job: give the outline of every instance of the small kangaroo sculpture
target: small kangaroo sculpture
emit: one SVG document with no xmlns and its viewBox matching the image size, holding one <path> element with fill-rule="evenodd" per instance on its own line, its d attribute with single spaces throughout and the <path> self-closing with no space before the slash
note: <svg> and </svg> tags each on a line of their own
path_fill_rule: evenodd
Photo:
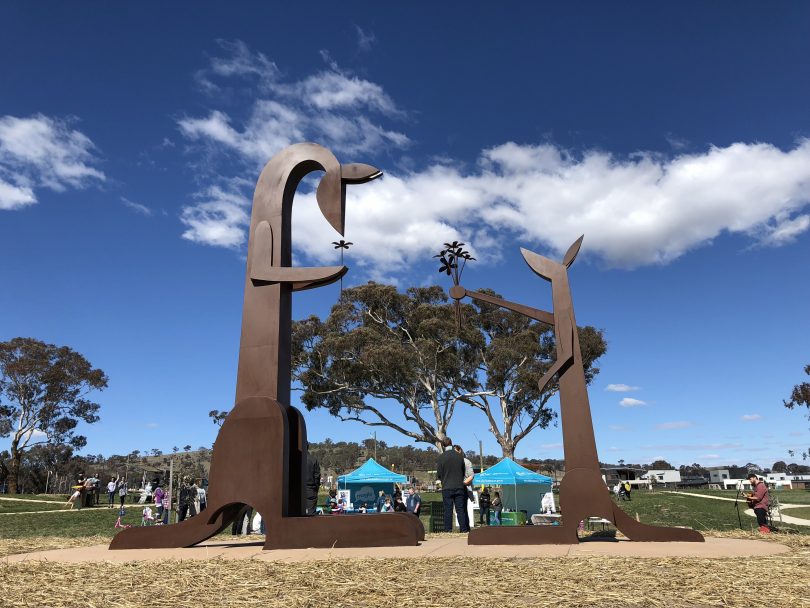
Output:
<svg viewBox="0 0 810 608">
<path fill-rule="evenodd" d="M 349 547 L 415 545 L 424 538 L 424 529 L 418 518 L 406 513 L 394 513 L 383 516 L 356 517 L 304 516 L 303 473 L 307 455 L 306 426 L 301 412 L 290 404 L 291 293 L 337 282 L 348 270 L 345 266 L 303 268 L 291 266 L 291 221 L 293 196 L 300 181 L 312 171 L 325 171 L 316 192 L 319 208 L 331 226 L 343 236 L 345 213 L 345 185 L 366 183 L 382 174 L 376 167 L 360 164 L 340 164 L 331 152 L 318 144 L 304 143 L 288 147 L 271 159 L 261 172 L 254 195 L 247 255 L 247 266 L 235 405 L 224 422 L 215 441 L 209 477 L 208 508 L 197 516 L 171 526 L 134 528 L 122 531 L 113 538 L 109 549 L 188 547 L 212 537 L 232 522 L 243 505 L 250 505 L 264 517 L 267 533 L 264 548 Z"/>
<path fill-rule="evenodd" d="M 576 258 L 583 240 L 582 236 L 567 249 L 562 264 L 522 248 L 521 252 L 529 267 L 538 275 L 552 284 L 553 313 L 536 309 L 467 290 L 458 284 L 450 289 L 450 296 L 458 301 L 466 296 L 518 312 L 538 321 L 553 325 L 556 339 L 556 360 L 538 383 L 542 392 L 557 376 L 559 385 L 561 419 L 566 472 L 560 484 L 560 503 L 563 510 L 562 526 L 484 527 L 470 531 L 468 544 L 573 544 L 579 542 L 578 533 L 579 522 L 591 516 L 598 516 L 610 521 L 632 541 L 673 541 L 704 542 L 703 536 L 695 530 L 644 525 L 629 516 L 613 501 L 601 476 L 582 360 L 567 271 Z"/>
</svg>

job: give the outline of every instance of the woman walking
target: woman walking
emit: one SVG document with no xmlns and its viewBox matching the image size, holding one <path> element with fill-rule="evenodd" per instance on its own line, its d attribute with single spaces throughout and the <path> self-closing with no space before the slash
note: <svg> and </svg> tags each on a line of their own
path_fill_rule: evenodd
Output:
<svg viewBox="0 0 810 608">
<path fill-rule="evenodd" d="M 126 480 L 121 481 L 119 477 L 118 491 L 120 502 L 120 508 L 123 509 L 128 489 Z"/>
</svg>

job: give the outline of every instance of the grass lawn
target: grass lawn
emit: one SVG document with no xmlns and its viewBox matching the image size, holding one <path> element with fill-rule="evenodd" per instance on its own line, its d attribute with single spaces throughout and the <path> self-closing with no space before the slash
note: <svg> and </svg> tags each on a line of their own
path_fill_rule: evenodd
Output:
<svg viewBox="0 0 810 608">
<path fill-rule="evenodd" d="M 0 539 L 20 539 L 48 536 L 68 538 L 78 538 L 88 536 L 111 538 L 116 531 L 114 527 L 118 511 L 103 506 L 66 512 L 36 513 L 32 511 L 61 510 L 60 496 L 51 504 L 47 502 L 0 501 Z M 633 517 L 637 517 L 642 522 L 656 525 L 687 526 L 700 530 L 734 531 L 740 528 L 733 502 L 708 499 L 678 493 L 637 491 L 632 494 L 632 501 L 619 503 L 620 507 Z M 134 525 L 140 525 L 141 505 L 128 503 L 124 522 Z M 810 507 L 785 510 L 786 515 L 810 518 Z M 743 529 L 750 530 L 755 526 L 755 519 L 742 514 Z M 437 493 L 422 493 L 423 501 L 441 500 L 441 495 Z M 799 526 L 802 534 L 810 534 L 810 527 Z M 428 521 L 425 516 L 422 521 L 429 533 Z M 319 505 L 324 503 L 325 494 L 319 497 Z M 791 498 L 791 502 L 795 504 L 800 502 Z"/>
<path fill-rule="evenodd" d="M 802 507 L 798 508 L 783 509 L 782 512 L 783 515 L 795 517 L 802 518 L 810 520 L 810 507 Z"/>
<path fill-rule="evenodd" d="M 86 508 L 79 510 L 62 510 L 58 503 L 52 506 L 47 503 L 38 503 L 7 501 L 0 501 L 0 513 L 14 513 L 0 516 L 0 539 L 13 539 L 49 536 L 71 538 L 98 535 L 111 538 L 116 531 L 114 527 L 119 509 L 110 509 L 103 507 Z M 142 506 L 128 504 L 124 522 L 136 525 L 140 524 Z M 56 511 L 52 513 L 33 513 L 45 510 Z"/>
<path fill-rule="evenodd" d="M 0 500 L 0 514 L 9 513 L 18 513 L 35 511 L 58 510 L 62 508 L 63 504 L 53 501 L 37 503 L 12 501 Z"/>
<path fill-rule="evenodd" d="M 0 494 L 0 499 L 9 498 L 31 500 L 41 501 L 62 502 L 62 503 L 66 502 L 68 498 L 68 494 Z"/>
<path fill-rule="evenodd" d="M 805 504 L 810 505 L 810 491 L 804 490 L 797 490 L 773 489 L 769 491 L 771 496 L 779 499 L 780 503 L 793 504 Z M 714 496 L 734 499 L 737 495 L 737 490 L 720 490 L 698 489 L 685 489 L 679 491 L 710 496 Z M 647 492 L 639 491 L 639 494 Z"/>
<path fill-rule="evenodd" d="M 632 500 L 618 502 L 619 506 L 628 514 L 644 523 L 656 525 L 679 526 L 688 526 L 700 531 L 705 530 L 727 530 L 740 529 L 734 503 L 674 493 L 636 491 L 631 494 Z M 748 529 L 755 523 L 754 519 L 743 515 L 743 528 Z M 741 512 L 745 509 L 745 502 L 740 505 Z"/>
</svg>

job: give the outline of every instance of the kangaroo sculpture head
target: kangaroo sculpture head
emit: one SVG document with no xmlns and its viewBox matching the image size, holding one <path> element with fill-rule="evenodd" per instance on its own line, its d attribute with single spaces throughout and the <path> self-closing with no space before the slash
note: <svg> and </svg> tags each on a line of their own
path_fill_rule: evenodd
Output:
<svg viewBox="0 0 810 608">
<path fill-rule="evenodd" d="M 341 164 L 329 150 L 317 144 L 303 143 L 290 146 L 271 159 L 261 173 L 254 196 L 248 247 L 249 275 L 252 279 L 263 282 L 286 282 L 292 284 L 294 290 L 317 287 L 338 279 L 347 270 L 343 268 L 321 269 L 305 272 L 278 274 L 282 270 L 291 268 L 292 246 L 291 222 L 293 200 L 298 184 L 308 174 L 315 171 L 324 171 L 316 192 L 316 199 L 322 214 L 331 226 L 343 236 L 345 220 L 345 188 L 347 184 L 361 184 L 372 180 L 383 174 L 380 170 L 370 165 L 357 163 Z"/>
<path fill-rule="evenodd" d="M 525 260 L 529 266 L 537 275 L 546 280 L 553 283 L 555 279 L 560 278 L 567 273 L 567 269 L 573 264 L 579 252 L 584 236 L 582 234 L 569 248 L 565 254 L 562 263 L 560 263 L 525 249 L 521 248 L 521 252 Z"/>
</svg>

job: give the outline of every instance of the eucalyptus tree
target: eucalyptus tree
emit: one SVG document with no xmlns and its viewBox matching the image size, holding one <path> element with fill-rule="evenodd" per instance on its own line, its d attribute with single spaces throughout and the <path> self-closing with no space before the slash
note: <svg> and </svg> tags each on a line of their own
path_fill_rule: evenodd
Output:
<svg viewBox="0 0 810 608">
<path fill-rule="evenodd" d="M 97 423 L 100 406 L 88 398 L 92 392 L 106 388 L 108 379 L 103 371 L 92 367 L 85 357 L 66 346 L 57 346 L 29 338 L 20 338 L 0 343 L 0 437 L 11 437 L 7 467 L 8 492 L 16 493 L 21 460 L 26 452 L 35 446 L 65 444 L 77 449 L 86 446 L 86 438 L 75 433 L 78 422 Z"/>
<path fill-rule="evenodd" d="M 454 309 L 441 287 L 414 287 L 401 294 L 395 286 L 372 283 L 345 289 L 325 320 L 312 316 L 292 324 L 293 376 L 303 392 L 301 400 L 308 409 L 323 408 L 343 421 L 354 421 L 373 427 L 388 427 L 415 441 L 439 446 L 446 434 L 460 394 L 470 391 L 476 385 L 477 355 L 483 345 L 481 333 L 472 327 L 456 328 Z"/>
</svg>

